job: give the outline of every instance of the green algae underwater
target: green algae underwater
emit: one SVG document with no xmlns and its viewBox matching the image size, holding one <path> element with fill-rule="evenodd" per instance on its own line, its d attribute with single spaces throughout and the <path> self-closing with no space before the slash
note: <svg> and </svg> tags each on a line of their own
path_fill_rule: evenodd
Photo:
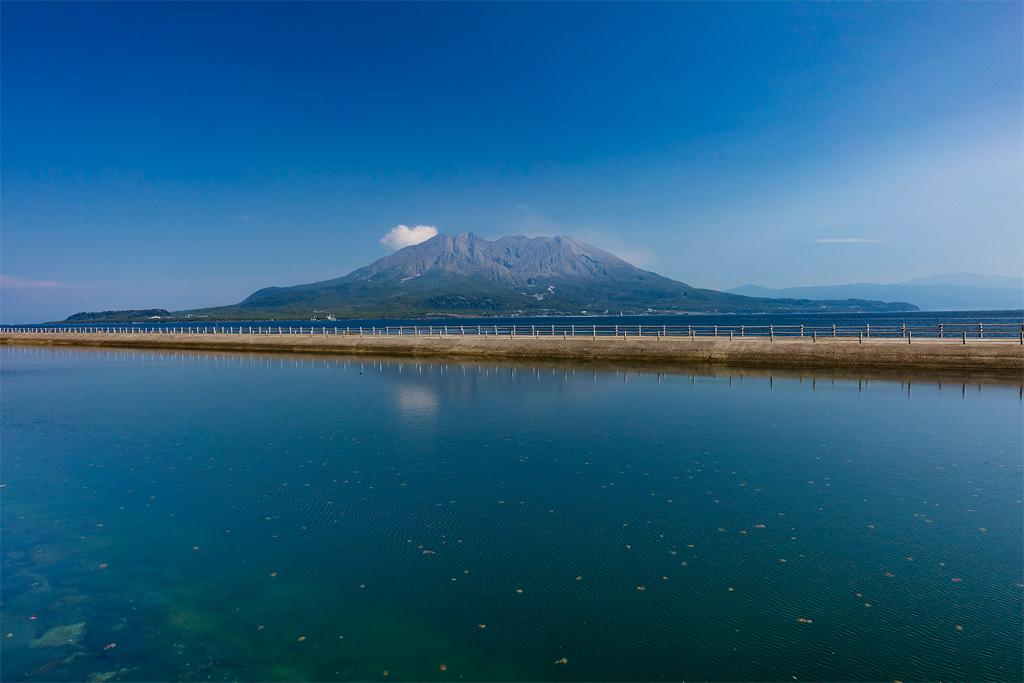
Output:
<svg viewBox="0 0 1024 683">
<path fill-rule="evenodd" d="M 505 681 L 536 680 L 1021 680 L 1024 597 L 1022 508 L 1022 419 L 1019 387 L 805 378 L 737 373 L 695 375 L 591 369 L 268 356 L 0 348 L 2 680 Z"/>
</svg>

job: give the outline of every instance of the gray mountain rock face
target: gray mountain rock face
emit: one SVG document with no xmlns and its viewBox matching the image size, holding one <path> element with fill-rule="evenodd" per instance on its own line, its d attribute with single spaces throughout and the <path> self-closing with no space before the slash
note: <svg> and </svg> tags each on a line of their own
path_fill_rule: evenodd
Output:
<svg viewBox="0 0 1024 683">
<path fill-rule="evenodd" d="M 914 310 L 912 305 L 862 301 L 820 302 L 757 299 L 693 287 L 634 266 L 573 236 L 540 237 L 510 236 L 490 241 L 471 233 L 452 235 L 438 235 L 425 242 L 402 249 L 340 278 L 286 288 L 272 287 L 257 291 L 235 308 L 243 310 L 318 311 L 348 316 L 378 314 L 477 313 L 495 314 L 525 312 L 548 313 L 679 311 L 737 312 L 750 311 L 811 311 Z M 205 314 L 229 314 L 226 309 L 211 309 Z"/>
<path fill-rule="evenodd" d="M 699 288 L 635 267 L 617 256 L 572 237 L 541 237 L 509 236 L 490 241 L 472 233 L 436 236 L 420 244 L 406 247 L 341 277 L 297 286 L 262 288 L 237 305 L 176 312 L 174 317 L 231 320 L 289 319 L 334 316 L 338 318 L 403 317 L 438 315 L 580 314 L 670 312 L 832 312 L 916 310 L 911 304 L 860 300 L 826 301 L 757 298 Z M 80 322 L 101 314 L 78 314 Z"/>
</svg>

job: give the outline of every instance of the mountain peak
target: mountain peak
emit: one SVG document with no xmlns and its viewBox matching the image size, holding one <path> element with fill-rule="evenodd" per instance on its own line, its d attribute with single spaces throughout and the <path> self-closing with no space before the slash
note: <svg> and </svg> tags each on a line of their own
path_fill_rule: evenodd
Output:
<svg viewBox="0 0 1024 683">
<path fill-rule="evenodd" d="M 341 278 L 291 287 L 272 287 L 257 291 L 238 306 L 214 310 L 223 315 L 244 315 L 248 312 L 326 312 L 341 316 L 370 315 L 420 315 L 428 313 L 479 313 L 507 314 L 520 312 L 575 313 L 681 311 L 907 310 L 907 305 L 859 301 L 835 302 L 770 301 L 699 289 L 637 267 L 574 236 L 505 236 L 490 241 L 472 232 L 438 235 L 418 244 L 407 246 Z"/>
<path fill-rule="evenodd" d="M 452 235 L 440 234 L 421 243 L 404 248 L 352 273 L 344 279 L 407 279 L 431 273 L 478 278 L 511 286 L 531 285 L 539 278 L 557 279 L 562 277 L 591 278 L 604 276 L 609 268 L 633 268 L 629 264 L 574 237 L 561 236 L 547 237 L 507 236 L 491 241 L 470 232 Z"/>
</svg>

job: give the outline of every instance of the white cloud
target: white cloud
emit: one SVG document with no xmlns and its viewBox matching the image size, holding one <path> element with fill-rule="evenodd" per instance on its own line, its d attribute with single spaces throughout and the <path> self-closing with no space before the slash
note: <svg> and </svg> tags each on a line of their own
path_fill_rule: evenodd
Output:
<svg viewBox="0 0 1024 683">
<path fill-rule="evenodd" d="M 67 287 L 66 283 L 54 280 L 38 280 L 6 275 L 0 275 L 0 288 L 13 289 L 57 289 Z"/>
<path fill-rule="evenodd" d="M 816 244 L 878 244 L 882 243 L 882 240 L 865 238 L 821 238 L 813 240 Z"/>
<path fill-rule="evenodd" d="M 421 243 L 437 235 L 439 231 L 435 227 L 427 225 L 416 225 L 411 227 L 400 224 L 394 227 L 380 239 L 380 243 L 389 248 L 395 250 Z"/>
</svg>

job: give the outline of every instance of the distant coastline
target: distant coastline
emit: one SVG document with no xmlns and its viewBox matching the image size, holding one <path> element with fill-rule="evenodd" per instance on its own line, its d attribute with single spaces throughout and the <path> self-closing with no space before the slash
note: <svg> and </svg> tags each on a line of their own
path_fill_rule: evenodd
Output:
<svg viewBox="0 0 1024 683">
<path fill-rule="evenodd" d="M 126 324 L 140 325 L 235 324 L 267 324 L 310 323 L 341 326 L 390 321 L 394 324 L 433 320 L 485 320 L 490 323 L 505 320 L 585 320 L 589 322 L 633 319 L 647 321 L 663 318 L 677 321 L 686 317 L 739 319 L 747 317 L 761 319 L 783 320 L 790 317 L 799 319 L 896 318 L 910 320 L 923 317 L 932 319 L 953 321 L 965 318 L 976 322 L 991 318 L 1004 318 L 1024 322 L 1024 309 L 990 309 L 887 311 L 750 311 L 728 312 L 700 311 L 658 311 L 615 314 L 607 313 L 562 313 L 527 311 L 507 314 L 468 313 L 435 313 L 400 315 L 389 315 L 330 318 L 273 317 L 219 318 L 200 316 L 182 316 L 165 311 L 166 315 L 127 316 L 117 315 L 128 311 L 107 311 L 97 318 L 83 318 L 76 314 L 64 319 L 35 323 L 7 323 L 27 325 L 103 325 Z M 165 309 L 142 309 L 146 311 L 162 311 Z"/>
</svg>

